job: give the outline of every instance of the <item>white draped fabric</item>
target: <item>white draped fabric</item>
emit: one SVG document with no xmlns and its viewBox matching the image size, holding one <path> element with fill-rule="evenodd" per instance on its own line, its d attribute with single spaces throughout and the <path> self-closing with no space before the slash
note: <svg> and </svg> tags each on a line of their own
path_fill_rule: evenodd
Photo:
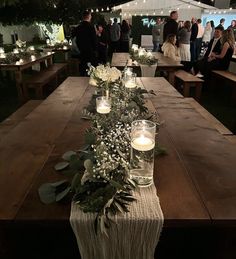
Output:
<svg viewBox="0 0 236 259">
<path fill-rule="evenodd" d="M 154 185 L 150 186 L 151 187 L 137 189 L 133 194 L 137 200 L 131 204 L 129 213 L 120 214 L 112 218 L 114 220 L 107 232 L 109 237 L 100 233 L 96 236 L 94 226 L 95 214 L 82 212 L 77 205 L 72 203 L 70 221 L 73 230 L 76 237 L 81 256 L 82 259 L 91 259 L 95 258 L 104 259 L 153 259 L 156 246 L 159 240 L 164 221 L 163 214 L 160 205 L 158 196 L 156 194 L 156 189 Z"/>
</svg>

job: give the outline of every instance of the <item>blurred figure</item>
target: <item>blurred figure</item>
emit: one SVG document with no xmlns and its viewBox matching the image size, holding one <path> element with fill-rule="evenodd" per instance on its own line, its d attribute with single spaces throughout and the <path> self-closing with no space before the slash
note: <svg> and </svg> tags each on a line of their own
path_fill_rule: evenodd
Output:
<svg viewBox="0 0 236 259">
<path fill-rule="evenodd" d="M 97 27 L 97 40 L 98 44 L 97 48 L 98 56 L 98 63 L 101 64 L 106 64 L 107 62 L 107 42 L 108 44 L 107 38 L 107 34 L 102 24 L 99 24 Z"/>
<path fill-rule="evenodd" d="M 176 35 L 174 34 L 169 34 L 167 37 L 167 38 L 162 47 L 162 50 L 164 54 L 164 56 L 168 57 L 176 61 L 181 61 L 181 60 L 178 49 L 176 46 Z"/>
<path fill-rule="evenodd" d="M 179 31 L 183 28 L 184 24 L 184 21 L 178 21 L 178 31 Z"/>
<path fill-rule="evenodd" d="M 96 54 L 95 56 L 97 45 L 97 41 L 95 28 L 91 25 L 91 19 L 92 17 L 90 12 L 88 11 L 84 11 L 83 14 L 83 20 L 76 29 L 76 43 L 79 49 L 80 53 L 80 75 L 82 76 L 86 76 L 88 67 L 87 64 L 90 63 L 95 66 L 96 64 Z"/>
<path fill-rule="evenodd" d="M 221 27 L 222 29 L 223 30 L 224 30 L 224 26 L 225 20 L 226 19 L 222 18 L 220 20 L 220 24 L 216 27 Z"/>
<path fill-rule="evenodd" d="M 205 28 L 202 41 L 203 43 L 204 48 L 206 48 L 208 45 L 211 39 L 211 35 L 212 31 L 211 24 L 210 22 L 207 22 Z"/>
<path fill-rule="evenodd" d="M 230 28 L 233 32 L 235 40 L 236 38 L 236 20 L 232 20 L 231 23 L 231 24 L 228 28 L 229 30 Z"/>
<path fill-rule="evenodd" d="M 120 48 L 121 52 L 129 52 L 129 48 L 130 36 L 131 30 L 129 25 L 127 21 L 125 20 L 123 20 L 121 26 L 121 31 L 120 44 Z"/>
<path fill-rule="evenodd" d="M 117 22 L 117 18 L 114 18 L 114 21 L 110 29 L 111 46 L 111 56 L 113 52 L 118 52 L 120 47 L 119 45 L 120 41 L 121 30 L 120 26 Z"/>
<path fill-rule="evenodd" d="M 177 38 L 178 28 L 178 22 L 177 24 L 178 17 L 178 13 L 177 11 L 173 11 L 170 13 L 170 17 L 166 23 L 165 22 L 163 33 L 163 40 L 166 41 L 167 37 L 170 34 L 174 34 Z"/>
<path fill-rule="evenodd" d="M 223 66 L 221 66 L 221 62 L 223 57 L 221 55 L 221 58 L 216 58 L 216 55 L 220 55 L 222 50 L 222 39 L 221 41 L 222 33 L 222 28 L 221 26 L 215 28 L 214 37 L 210 42 L 208 46 L 207 50 L 203 58 L 204 59 L 199 60 L 194 66 L 194 71 L 200 78 L 203 74 L 204 78 L 209 80 L 212 69 L 215 69 L 224 70 L 221 68 L 226 67 L 222 62 Z"/>
<path fill-rule="evenodd" d="M 191 22 L 189 21 L 185 21 L 184 24 L 183 28 L 178 32 L 179 46 L 179 50 L 181 59 L 181 63 L 184 64 L 184 68 L 187 72 L 188 71 L 191 69 L 191 65 L 190 63 L 191 59 L 190 46 L 191 28 Z"/>
<path fill-rule="evenodd" d="M 191 61 L 191 62 L 195 62 L 197 59 L 197 54 L 196 56 L 197 50 L 196 52 L 197 46 L 197 41 L 196 41 L 198 33 L 198 25 L 196 20 L 197 19 L 193 17 L 191 21 L 192 25 L 191 30 L 190 45 Z"/>
<path fill-rule="evenodd" d="M 202 39 L 204 32 L 204 28 L 201 23 L 202 23 L 202 20 L 201 19 L 197 19 L 198 31 L 197 37 L 196 40 L 196 58 L 197 60 L 200 56 L 202 45 Z"/>
<path fill-rule="evenodd" d="M 215 38 L 214 37 L 215 28 L 214 21 L 212 20 L 210 21 L 212 30 L 211 35 L 211 39 Z"/>
<path fill-rule="evenodd" d="M 152 30 L 152 34 L 153 46 L 153 50 L 151 51 L 155 52 L 158 52 L 160 43 L 161 31 L 161 25 L 162 23 L 160 18 L 157 18 L 156 23 L 153 27 Z"/>
</svg>

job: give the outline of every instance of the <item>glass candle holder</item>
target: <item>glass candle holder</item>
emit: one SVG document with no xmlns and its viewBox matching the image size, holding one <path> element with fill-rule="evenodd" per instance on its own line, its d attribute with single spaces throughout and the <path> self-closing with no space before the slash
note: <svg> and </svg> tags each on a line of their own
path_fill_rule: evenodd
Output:
<svg viewBox="0 0 236 259">
<path fill-rule="evenodd" d="M 20 49 L 16 48 L 14 49 L 13 50 L 14 55 L 15 54 L 19 54 L 19 50 Z"/>
<path fill-rule="evenodd" d="M 139 187 L 145 187 L 150 186 L 153 182 L 154 158 L 155 137 L 156 129 L 156 123 L 146 120 L 136 120 L 131 125 L 131 153 L 130 160 L 131 166 L 130 175 L 131 179 L 135 181 Z"/>
<path fill-rule="evenodd" d="M 111 100 L 105 96 L 101 96 L 96 98 L 96 109 L 98 113 L 102 114 L 106 114 L 110 113 L 111 109 Z"/>
<path fill-rule="evenodd" d="M 0 53 L 0 58 L 5 59 L 6 58 L 6 54 L 4 53 Z"/>
<path fill-rule="evenodd" d="M 0 54 L 4 54 L 5 53 L 4 48 L 0 47 Z"/>
<path fill-rule="evenodd" d="M 136 81 L 136 73 L 131 73 L 130 75 L 126 75 L 125 79 L 124 80 L 124 84 L 126 88 L 135 88 L 137 86 Z"/>
</svg>

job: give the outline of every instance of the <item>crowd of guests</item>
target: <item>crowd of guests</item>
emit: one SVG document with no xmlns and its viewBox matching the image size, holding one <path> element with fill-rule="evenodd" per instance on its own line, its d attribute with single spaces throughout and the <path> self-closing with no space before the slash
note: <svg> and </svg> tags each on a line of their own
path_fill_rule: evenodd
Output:
<svg viewBox="0 0 236 259">
<path fill-rule="evenodd" d="M 108 57 L 112 57 L 112 53 L 120 51 L 123 52 L 129 52 L 129 43 L 130 41 L 131 27 L 127 20 L 123 20 L 120 25 L 115 17 L 112 24 L 111 19 L 108 24 L 99 24 L 94 27 L 91 23 L 91 19 L 92 17 L 90 11 L 85 11 L 83 14 L 83 21 L 73 30 L 72 35 L 72 43 L 76 54 L 79 55 L 80 61 L 80 76 L 86 76 L 88 67 L 87 64 L 90 63 L 94 66 L 98 64 L 104 64 L 108 62 Z"/>
<path fill-rule="evenodd" d="M 234 51 L 236 32 L 236 20 L 232 21 L 230 26 L 226 29 L 224 28 L 225 18 L 220 19 L 220 24 L 215 27 L 213 21 L 207 22 L 205 28 L 203 27 L 201 19 L 192 18 L 191 21 L 181 21 L 177 22 L 178 18 L 178 11 L 172 11 L 169 18 L 166 20 L 157 19 L 156 24 L 152 29 L 153 41 L 153 51 L 160 51 L 164 53 L 164 55 L 176 61 L 181 61 L 184 65 L 184 69 L 187 71 L 191 71 L 194 75 L 203 76 L 207 79 L 209 79 L 213 69 L 218 70 L 227 70 Z"/>
<path fill-rule="evenodd" d="M 207 22 L 204 29 L 201 19 L 192 18 L 191 20 L 177 22 L 179 17 L 177 11 L 172 11 L 169 18 L 165 20 L 158 18 L 152 29 L 153 43 L 153 52 L 161 51 L 166 56 L 176 61 L 179 61 L 184 64 L 184 69 L 193 73 L 199 76 L 203 76 L 209 78 L 212 70 L 227 70 L 229 66 L 231 58 L 234 52 L 235 39 L 236 35 L 236 20 L 232 21 L 230 26 L 225 30 L 224 25 L 225 21 L 224 17 L 220 20 L 220 24 L 215 27 L 214 22 L 212 21 Z M 80 72 L 81 76 L 86 76 L 88 67 L 87 64 L 90 63 L 93 65 L 104 64 L 108 61 L 108 56 L 111 57 L 113 52 L 128 52 L 131 32 L 131 25 L 124 19 L 120 25 L 115 17 L 113 23 L 110 20 L 108 24 L 99 24 L 94 27 L 91 23 L 92 14 L 88 11 L 83 12 L 83 21 L 76 27 L 72 33 L 73 42 L 80 59 Z M 202 50 L 206 50 L 203 55 Z"/>
</svg>

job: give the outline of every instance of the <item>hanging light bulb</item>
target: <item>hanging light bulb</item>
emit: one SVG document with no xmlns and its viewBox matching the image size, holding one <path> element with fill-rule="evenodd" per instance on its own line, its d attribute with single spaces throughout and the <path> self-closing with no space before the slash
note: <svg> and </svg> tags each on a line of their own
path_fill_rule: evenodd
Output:
<svg viewBox="0 0 236 259">
<path fill-rule="evenodd" d="M 198 2 L 199 6 L 201 3 L 199 0 Z"/>
<path fill-rule="evenodd" d="M 110 9 L 108 6 L 106 10 L 109 11 Z"/>
<path fill-rule="evenodd" d="M 163 14 L 163 10 L 159 13 Z"/>
<path fill-rule="evenodd" d="M 189 8 L 192 6 L 188 5 L 188 9 Z"/>
<path fill-rule="evenodd" d="M 102 7 L 101 11 L 103 12 L 104 10 Z"/>
<path fill-rule="evenodd" d="M 176 9 L 179 10 L 179 7 Z"/>
<path fill-rule="evenodd" d="M 96 12 L 99 12 L 98 8 L 97 7 Z"/>
<path fill-rule="evenodd" d="M 226 13 L 226 10 L 224 10 L 224 13 Z"/>
<path fill-rule="evenodd" d="M 154 13 L 153 11 L 153 15 L 156 15 L 155 11 Z"/>
<path fill-rule="evenodd" d="M 95 12 L 93 11 L 95 10 L 91 9 L 91 13 Z"/>
<path fill-rule="evenodd" d="M 143 3 L 146 3 L 146 0 L 143 0 Z"/>
<path fill-rule="evenodd" d="M 230 7 L 230 10 L 232 10 L 232 7 Z"/>
</svg>

